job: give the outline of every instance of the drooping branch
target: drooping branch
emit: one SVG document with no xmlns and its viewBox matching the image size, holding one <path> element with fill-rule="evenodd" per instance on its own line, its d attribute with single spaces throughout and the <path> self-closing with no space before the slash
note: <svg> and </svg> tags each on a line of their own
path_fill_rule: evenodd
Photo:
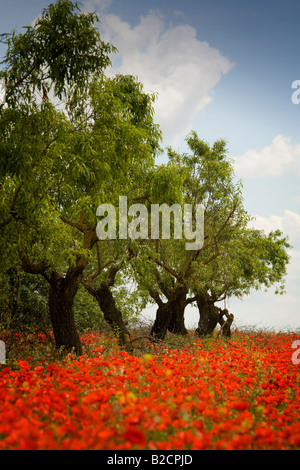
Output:
<svg viewBox="0 0 300 470">
<path fill-rule="evenodd" d="M 162 301 L 158 292 L 159 291 L 157 291 L 153 289 L 149 289 L 149 292 L 150 296 L 153 298 L 160 308 L 161 307 L 163 306 L 163 301 Z"/>
<path fill-rule="evenodd" d="M 11 202 L 10 209 L 10 214 L 4 221 L 0 222 L 0 229 L 2 228 L 11 222 L 13 218 L 18 218 L 16 213 L 15 211 L 15 207 L 17 199 L 17 198 L 24 183 L 25 182 L 21 182 L 16 188 Z"/>
<path fill-rule="evenodd" d="M 22 268 L 26 273 L 35 274 L 39 274 L 43 276 L 49 283 L 51 281 L 50 280 L 46 273 L 50 266 L 49 265 L 45 259 L 40 261 L 41 262 L 34 263 L 29 259 L 27 255 L 23 255 L 21 259 L 21 262 Z"/>
</svg>

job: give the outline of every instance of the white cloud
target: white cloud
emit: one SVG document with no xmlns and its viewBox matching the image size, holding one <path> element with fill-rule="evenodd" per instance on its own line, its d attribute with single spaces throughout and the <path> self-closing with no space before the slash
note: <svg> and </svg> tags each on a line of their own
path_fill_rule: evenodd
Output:
<svg viewBox="0 0 300 470">
<path fill-rule="evenodd" d="M 290 301 L 300 295 L 300 215 L 292 211 L 286 210 L 283 216 L 278 216 L 272 215 L 268 218 L 257 215 L 251 224 L 254 228 L 261 229 L 268 233 L 277 229 L 281 230 L 284 236 L 288 236 L 289 243 L 293 246 L 288 251 L 291 259 L 287 269 L 288 273 L 287 278 L 287 291 L 288 297 L 283 298 Z"/>
<path fill-rule="evenodd" d="M 235 165 L 238 175 L 242 177 L 263 177 L 267 176 L 278 177 L 290 171 L 295 170 L 299 171 L 300 167 L 300 144 L 292 145 L 290 142 L 290 138 L 279 134 L 275 137 L 270 145 L 266 146 L 259 151 L 251 149 L 235 159 Z"/>
<path fill-rule="evenodd" d="M 277 229 L 282 230 L 283 234 L 289 236 L 289 241 L 294 248 L 300 250 L 300 215 L 292 211 L 286 210 L 283 216 L 272 215 L 268 218 L 257 215 L 255 217 L 251 224 L 254 228 L 261 229 L 268 233 Z"/>
<path fill-rule="evenodd" d="M 248 325 L 254 325 L 260 328 L 274 328 L 277 330 L 291 329 L 295 330 L 300 327 L 299 303 L 300 287 L 300 215 L 294 212 L 286 210 L 283 216 L 272 215 L 269 217 L 264 217 L 257 215 L 251 224 L 254 228 L 263 229 L 266 233 L 278 229 L 282 231 L 284 235 L 288 235 L 290 243 L 295 247 L 287 251 L 291 257 L 287 269 L 287 273 L 285 287 L 286 294 L 282 296 L 274 295 L 274 289 L 269 289 L 267 293 L 263 290 L 258 292 L 254 291 L 242 301 L 233 298 L 229 302 L 230 309 L 234 313 L 237 326 Z"/>
<path fill-rule="evenodd" d="M 211 47 L 207 42 L 199 41 L 195 29 L 187 24 L 166 27 L 163 16 L 157 11 L 151 11 L 145 16 L 141 16 L 139 25 L 133 26 L 115 14 L 102 14 L 100 31 L 103 39 L 114 45 L 119 51 L 118 57 L 113 57 L 113 73 L 131 74 L 137 76 L 139 81 L 143 83 L 145 91 L 158 93 L 158 99 L 155 105 L 155 121 L 161 125 L 165 144 L 175 144 L 178 136 L 184 136 L 190 130 L 194 116 L 206 106 L 212 99 L 212 91 L 219 81 L 222 75 L 228 73 L 234 65 L 216 49 Z M 86 5 L 97 6 L 97 0 L 89 0 Z M 107 0 L 101 0 L 101 4 Z"/>
</svg>

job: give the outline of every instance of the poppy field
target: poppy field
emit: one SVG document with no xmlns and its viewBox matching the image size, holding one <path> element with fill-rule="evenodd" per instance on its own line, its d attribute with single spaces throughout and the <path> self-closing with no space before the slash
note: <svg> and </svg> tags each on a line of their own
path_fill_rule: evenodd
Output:
<svg viewBox="0 0 300 470">
<path fill-rule="evenodd" d="M 294 333 L 250 333 L 234 331 L 230 342 L 217 337 L 201 340 L 191 334 L 176 347 L 166 343 L 152 344 L 145 339 L 133 341 L 131 351 L 121 349 L 113 339 L 98 333 L 87 333 L 82 336 L 84 355 L 77 358 L 70 354 L 63 357 L 52 351 L 48 337 L 40 333 L 35 336 L 14 338 L 14 342 L 23 352 L 22 358 L 10 358 L 0 366 L 0 450 L 94 450 L 247 450 L 300 449 L 300 365 L 291 357 L 295 351 L 291 345 L 300 337 Z M 29 351 L 31 355 L 24 357 Z"/>
</svg>

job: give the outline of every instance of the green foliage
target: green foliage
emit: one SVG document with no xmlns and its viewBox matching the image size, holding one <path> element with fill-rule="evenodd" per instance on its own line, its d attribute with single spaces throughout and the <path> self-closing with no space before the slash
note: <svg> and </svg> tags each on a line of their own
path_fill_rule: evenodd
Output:
<svg viewBox="0 0 300 470">
<path fill-rule="evenodd" d="M 31 106 L 34 92 L 38 91 L 44 96 L 52 87 L 55 94 L 61 99 L 66 92 L 67 87 L 75 86 L 81 90 L 85 89 L 88 83 L 89 76 L 100 73 L 110 62 L 108 54 L 113 51 L 113 47 L 101 41 L 99 33 L 95 26 L 98 19 L 96 13 L 79 13 L 78 3 L 67 0 L 59 0 L 50 5 L 35 22 L 34 26 L 27 26 L 25 34 L 18 34 L 14 31 L 8 42 L 7 52 L 4 60 L 5 70 L 0 73 L 0 79 L 4 80 L 6 91 L 6 102 L 11 107 L 17 106 L 21 102 L 25 102 Z"/>
<path fill-rule="evenodd" d="M 1 274 L 0 281 L 1 290 L 0 303 L 0 323 L 2 327 L 9 331 L 32 331 L 36 328 L 40 329 L 49 328 L 50 324 L 48 308 L 48 286 L 45 280 L 41 277 L 27 275 L 19 269 L 15 268 L 11 268 Z"/>
<path fill-rule="evenodd" d="M 75 320 L 79 331 L 102 331 L 106 327 L 102 312 L 99 310 L 99 306 L 97 302 L 86 290 L 83 286 L 80 286 L 75 298 L 74 305 Z"/>
<path fill-rule="evenodd" d="M 234 296 L 240 298 L 250 294 L 252 289 L 259 290 L 263 288 L 267 289 L 274 287 L 276 293 L 284 294 L 284 279 L 286 275 L 286 268 L 290 258 L 287 251 L 290 247 L 286 237 L 279 231 L 273 232 L 266 234 L 262 231 L 249 228 L 244 228 L 235 233 L 226 245 L 226 249 L 201 271 L 201 278 L 195 278 L 195 282 L 193 288 L 195 292 L 203 290 L 207 290 L 216 301 L 227 297 Z"/>
</svg>

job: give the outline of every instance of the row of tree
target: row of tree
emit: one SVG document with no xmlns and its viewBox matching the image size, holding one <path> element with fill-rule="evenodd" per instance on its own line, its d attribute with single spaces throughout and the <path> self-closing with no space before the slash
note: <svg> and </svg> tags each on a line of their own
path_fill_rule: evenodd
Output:
<svg viewBox="0 0 300 470">
<path fill-rule="evenodd" d="M 277 292 L 283 292 L 289 245 L 286 238 L 278 231 L 267 234 L 249 227 L 249 217 L 244 208 L 240 183 L 235 180 L 232 161 L 228 158 L 225 141 L 219 140 L 211 146 L 199 138 L 195 131 L 186 137 L 188 152 L 181 154 L 167 148 L 167 164 L 157 164 L 157 158 L 162 151 L 160 130 L 154 121 L 153 104 L 156 96 L 144 92 L 142 85 L 135 77 L 126 75 L 105 76 L 114 47 L 102 41 L 97 27 L 98 17 L 93 13 L 81 13 L 77 4 L 68 0 L 59 0 L 45 9 L 32 27 L 27 27 L 24 34 L 13 33 L 0 36 L 8 43 L 0 74 L 5 91 L 0 110 L 0 221 L 1 283 L 0 308 L 5 311 L 11 271 L 20 269 L 29 276 L 41 276 L 48 284 L 48 307 L 57 347 L 83 353 L 74 317 L 74 299 L 82 285 L 95 300 L 121 343 L 127 343 L 131 333 L 123 320 L 121 305 L 133 301 L 141 308 L 149 302 L 157 305 L 156 318 L 151 331 L 152 339 L 163 339 L 168 330 L 174 333 L 185 334 L 184 313 L 186 306 L 193 303 L 199 310 L 198 336 L 210 334 L 218 324 L 229 334 L 233 316 L 216 306 L 216 302 L 233 296 L 242 297 L 254 289 L 276 285 Z M 172 218 L 170 239 L 122 238 L 100 240 L 97 235 L 97 206 L 107 202 L 118 208 L 119 196 L 126 196 L 129 204 L 142 203 L 150 210 L 152 204 L 191 204 L 194 215 L 197 204 L 201 204 L 205 209 L 204 242 L 202 249 L 186 250 L 184 233 L 182 239 L 174 239 L 174 222 Z"/>
</svg>

